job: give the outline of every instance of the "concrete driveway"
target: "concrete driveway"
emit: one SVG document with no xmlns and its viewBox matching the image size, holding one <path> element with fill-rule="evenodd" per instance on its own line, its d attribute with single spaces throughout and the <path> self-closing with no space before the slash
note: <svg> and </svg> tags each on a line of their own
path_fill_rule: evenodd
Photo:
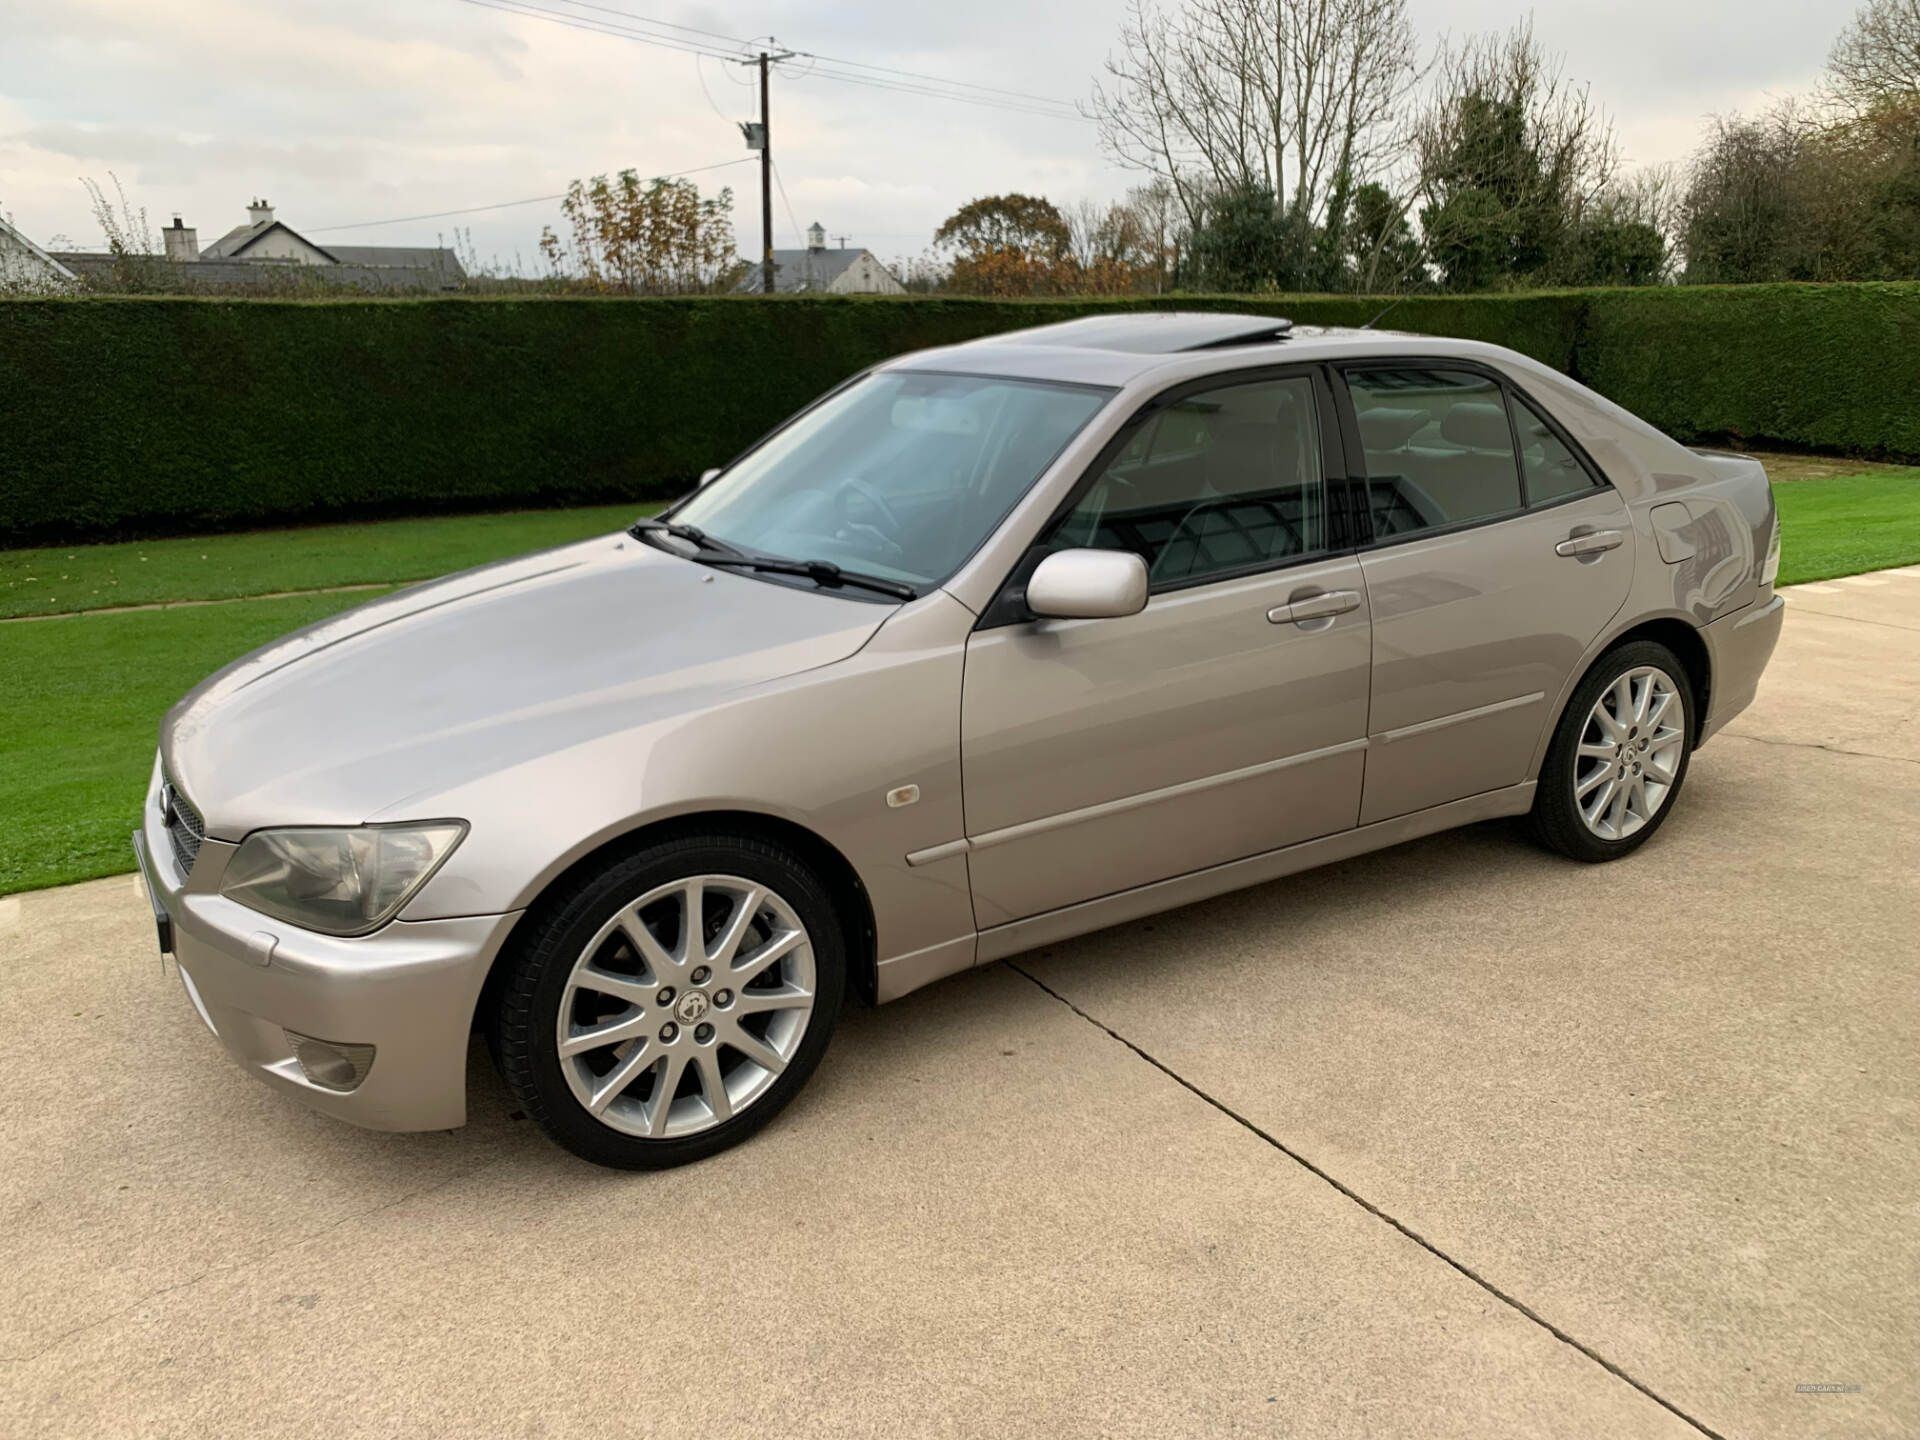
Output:
<svg viewBox="0 0 1920 1440">
<path fill-rule="evenodd" d="M 1077 1434 L 1886 1436 L 1920 1433 L 1920 1155 L 1920 568 L 1799 589 L 1759 704 L 1697 759 L 1680 809 L 1655 843 L 1618 866 L 1586 868 L 1539 854 L 1500 824 L 1442 836 L 979 970 L 847 1023 L 809 1092 L 763 1137 L 714 1161 L 659 1176 L 601 1173 L 544 1143 L 475 1052 L 471 1124 L 449 1135 L 376 1136 L 303 1112 L 229 1066 L 158 963 L 137 882 L 122 878 L 0 901 L 0 1425 L 6 1436 Z"/>
</svg>

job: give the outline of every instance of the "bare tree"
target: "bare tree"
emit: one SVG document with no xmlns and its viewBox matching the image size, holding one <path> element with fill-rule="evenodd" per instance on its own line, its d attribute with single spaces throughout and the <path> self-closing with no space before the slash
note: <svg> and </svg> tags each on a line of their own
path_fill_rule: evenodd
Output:
<svg viewBox="0 0 1920 1440">
<path fill-rule="evenodd" d="M 1920 0 L 1868 0 L 1840 33 L 1831 50 L 1828 65 L 1828 88 L 1844 107 L 1861 113 L 1882 102 L 1920 97 Z"/>
<path fill-rule="evenodd" d="M 1153 293 L 1164 293 L 1178 282 L 1188 231 L 1173 186 L 1168 180 L 1156 178 L 1150 184 L 1129 190 L 1125 203 L 1134 218 L 1143 253 L 1142 268 L 1139 278 L 1142 288 Z"/>
<path fill-rule="evenodd" d="M 1374 169 L 1388 149 L 1396 108 L 1420 75 L 1405 0 L 1191 0 L 1172 12 L 1153 0 L 1131 0 L 1114 53 L 1085 110 L 1098 124 L 1102 147 L 1118 164 L 1147 172 L 1170 187 L 1190 229 L 1202 224 L 1209 196 L 1225 191 L 1270 193 L 1277 211 L 1313 225 L 1338 209 L 1337 197 Z"/>
<path fill-rule="evenodd" d="M 1572 227 L 1611 190 L 1619 157 L 1609 121 L 1592 100 L 1586 86 L 1566 80 L 1559 60 L 1537 44 L 1528 19 L 1507 32 L 1479 35 L 1442 51 L 1429 99 L 1413 127 L 1422 203 L 1421 226 L 1433 258 L 1451 288 L 1476 289 L 1516 279 L 1543 277 Z"/>
</svg>

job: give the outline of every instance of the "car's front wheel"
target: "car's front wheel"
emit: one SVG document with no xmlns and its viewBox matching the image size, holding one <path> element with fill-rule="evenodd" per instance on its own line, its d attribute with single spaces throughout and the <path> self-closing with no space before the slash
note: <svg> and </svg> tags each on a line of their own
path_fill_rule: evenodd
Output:
<svg viewBox="0 0 1920 1440">
<path fill-rule="evenodd" d="M 1671 812 L 1686 775 L 1692 748 L 1695 700 L 1688 673 L 1670 649 L 1656 642 L 1638 639 L 1614 648 L 1596 663 L 1569 700 L 1543 764 L 1529 821 L 1534 835 L 1545 845 L 1575 859 L 1597 862 L 1621 858 L 1646 842 Z"/>
<path fill-rule="evenodd" d="M 741 836 L 691 836 L 668 840 L 622 858 L 546 901 L 516 945 L 493 1014 L 492 1048 L 509 1085 L 528 1113 L 561 1145 L 595 1163 L 629 1169 L 663 1168 L 701 1158 L 744 1140 L 774 1116 L 805 1083 L 827 1046 L 844 992 L 847 954 L 835 906 L 824 886 L 795 856 L 762 840 Z"/>
</svg>

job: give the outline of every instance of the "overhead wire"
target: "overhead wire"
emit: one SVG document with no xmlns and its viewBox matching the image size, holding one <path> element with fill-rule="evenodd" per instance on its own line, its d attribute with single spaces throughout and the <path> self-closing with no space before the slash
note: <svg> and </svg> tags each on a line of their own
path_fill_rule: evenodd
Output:
<svg viewBox="0 0 1920 1440">
<path fill-rule="evenodd" d="M 460 0 L 466 4 L 677 51 L 739 63 L 752 62 L 754 42 L 651 19 L 611 7 L 578 0 Z M 1014 113 L 1078 121 L 1086 119 L 1066 101 L 856 61 L 849 61 L 805 51 L 789 51 L 788 56 L 813 60 L 816 64 L 803 76 L 944 100 Z M 608 20 L 548 8 L 553 4 L 570 6 L 620 18 Z M 686 32 L 666 36 L 657 27 Z M 845 72 L 855 68 L 876 73 L 862 75 Z"/>
<path fill-rule="evenodd" d="M 558 193 L 446 211 L 337 225 L 302 228 L 307 234 L 376 227 L 387 225 L 453 217 L 564 199 L 567 192 Z M 754 156 L 744 156 L 733 160 L 650 177 L 648 179 L 671 179 L 754 162 Z"/>
</svg>

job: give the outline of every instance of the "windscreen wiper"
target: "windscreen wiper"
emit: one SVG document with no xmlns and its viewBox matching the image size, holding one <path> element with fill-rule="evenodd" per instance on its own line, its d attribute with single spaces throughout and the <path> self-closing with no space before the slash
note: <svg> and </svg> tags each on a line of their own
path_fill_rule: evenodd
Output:
<svg viewBox="0 0 1920 1440">
<path fill-rule="evenodd" d="M 729 543 L 710 536 L 695 526 L 643 517 L 630 526 L 627 533 L 638 539 L 646 533 L 661 533 L 692 543 L 701 551 L 732 557 L 746 557 L 746 552 Z"/>
<path fill-rule="evenodd" d="M 697 562 L 720 566 L 734 566 L 761 572 L 803 576 L 826 588 L 860 588 L 909 600 L 918 598 L 920 592 L 910 585 L 889 579 L 846 570 L 830 562 L 818 560 L 790 560 L 773 557 L 732 554 L 702 553 L 693 557 Z"/>
</svg>

